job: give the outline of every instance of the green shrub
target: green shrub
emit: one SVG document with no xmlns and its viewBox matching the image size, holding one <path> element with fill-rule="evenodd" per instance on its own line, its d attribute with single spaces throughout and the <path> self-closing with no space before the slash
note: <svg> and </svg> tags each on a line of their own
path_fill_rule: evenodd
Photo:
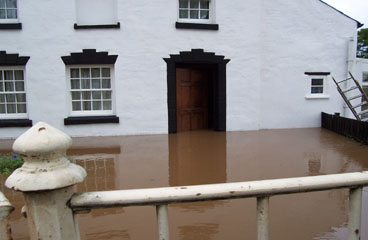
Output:
<svg viewBox="0 0 368 240">
<path fill-rule="evenodd" d="M 0 174 L 9 174 L 16 169 L 20 167 L 21 167 L 24 162 L 22 158 L 18 155 L 14 153 L 8 153 L 6 154 L 0 154 Z"/>
</svg>

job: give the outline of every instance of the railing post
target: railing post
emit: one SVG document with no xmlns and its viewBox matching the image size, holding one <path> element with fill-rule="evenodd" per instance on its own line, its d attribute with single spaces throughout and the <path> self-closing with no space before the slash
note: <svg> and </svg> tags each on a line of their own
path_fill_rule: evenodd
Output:
<svg viewBox="0 0 368 240">
<path fill-rule="evenodd" d="M 351 188 L 349 192 L 350 194 L 349 200 L 348 231 L 348 240 L 360 240 L 361 230 L 361 219 L 362 199 L 362 193 L 363 187 L 358 187 L 360 188 Z"/>
<path fill-rule="evenodd" d="M 268 240 L 269 238 L 269 197 L 258 197 L 257 200 L 257 239 L 260 240 Z"/>
<path fill-rule="evenodd" d="M 11 231 L 10 227 L 8 223 L 8 217 L 10 214 L 14 209 L 14 208 L 8 200 L 3 194 L 4 193 L 0 192 L 0 239 L 9 240 L 13 239 L 11 235 Z"/>
<path fill-rule="evenodd" d="M 168 213 L 168 205 L 158 205 L 156 206 L 157 216 L 158 228 L 159 236 L 158 240 L 168 240 L 170 239 L 169 232 Z"/>
<path fill-rule="evenodd" d="M 24 158 L 24 163 L 22 167 L 13 172 L 6 181 L 5 185 L 14 190 L 23 192 L 27 212 L 27 216 L 30 238 L 32 240 L 44 239 L 63 240 L 78 240 L 79 238 L 77 227 L 73 217 L 73 211 L 66 205 L 74 192 L 74 185 L 84 180 L 86 173 L 84 169 L 70 162 L 66 157 L 66 150 L 71 146 L 71 139 L 68 135 L 45 123 L 39 122 L 34 126 L 19 137 L 13 144 L 13 150 Z"/>
</svg>

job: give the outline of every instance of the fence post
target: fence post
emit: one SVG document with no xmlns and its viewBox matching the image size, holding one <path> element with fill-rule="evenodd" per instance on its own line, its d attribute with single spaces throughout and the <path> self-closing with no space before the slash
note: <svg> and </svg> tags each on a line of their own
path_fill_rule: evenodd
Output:
<svg viewBox="0 0 368 240">
<path fill-rule="evenodd" d="M 11 235 L 11 231 L 10 227 L 8 223 L 8 217 L 10 214 L 14 209 L 14 208 L 8 200 L 3 194 L 4 193 L 0 192 L 0 239 L 8 240 L 12 239 Z"/>
<path fill-rule="evenodd" d="M 66 157 L 66 151 L 70 146 L 72 141 L 68 135 L 45 123 L 39 122 L 19 137 L 13 144 L 13 150 L 22 156 L 25 162 L 22 167 L 13 172 L 6 181 L 5 185 L 14 190 L 23 192 L 27 212 L 27 216 L 30 238 L 32 240 L 44 239 L 63 240 L 75 240 L 79 239 L 77 225 L 74 220 L 72 210 L 66 205 L 74 192 L 74 185 L 83 181 L 86 175 L 85 170 L 81 167 L 71 163 Z"/>
<path fill-rule="evenodd" d="M 357 188 L 351 188 L 349 192 L 349 200 L 348 231 L 348 240 L 360 240 L 361 238 L 361 220 L 362 198 L 362 193 L 363 189 L 364 188 L 361 187 Z"/>
<path fill-rule="evenodd" d="M 257 200 L 257 239 L 260 240 L 269 240 L 269 197 L 267 196 L 265 197 L 258 197 Z"/>
</svg>

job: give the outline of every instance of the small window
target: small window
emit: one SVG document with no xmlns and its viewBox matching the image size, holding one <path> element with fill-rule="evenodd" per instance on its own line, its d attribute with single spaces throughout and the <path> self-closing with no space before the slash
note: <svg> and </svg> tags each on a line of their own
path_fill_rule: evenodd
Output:
<svg viewBox="0 0 368 240">
<path fill-rule="evenodd" d="M 362 75 L 362 82 L 368 84 L 368 72 L 363 72 Z"/>
<path fill-rule="evenodd" d="M 311 81 L 311 94 L 323 94 L 324 92 L 324 79 L 322 78 L 312 78 Z"/>
<path fill-rule="evenodd" d="M 185 22 L 206 23 L 210 23 L 214 22 L 213 6 L 212 1 L 215 1 L 213 0 L 179 0 L 179 9 L 178 18 L 180 22 Z"/>
<path fill-rule="evenodd" d="M 71 111 L 72 115 L 108 115 L 113 113 L 113 100 L 112 95 L 113 91 L 112 84 L 112 67 L 106 66 L 85 66 L 81 67 L 69 67 L 69 75 L 71 106 Z"/>
<path fill-rule="evenodd" d="M 308 75 L 307 80 L 308 78 L 308 83 L 306 83 L 307 87 L 305 98 L 308 99 L 329 99 L 329 95 L 327 95 L 327 87 L 328 85 L 327 78 L 330 73 L 331 72 L 305 72 L 306 75 Z"/>
<path fill-rule="evenodd" d="M 13 22 L 18 19 L 17 4 L 17 0 L 0 0 L 0 21 L 3 22 Z"/>
<path fill-rule="evenodd" d="M 6 67 L 0 67 L 0 118 L 23 118 L 27 116 L 26 95 L 25 86 L 24 67 L 15 68 L 17 67 L 12 68 Z"/>
<path fill-rule="evenodd" d="M 208 20 L 209 18 L 209 0 L 179 0 L 179 19 L 203 19 Z"/>
</svg>

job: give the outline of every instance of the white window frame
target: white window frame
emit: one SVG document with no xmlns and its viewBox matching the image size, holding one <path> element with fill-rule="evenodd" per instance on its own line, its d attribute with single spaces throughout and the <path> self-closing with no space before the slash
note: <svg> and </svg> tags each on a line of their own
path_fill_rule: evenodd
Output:
<svg viewBox="0 0 368 240">
<path fill-rule="evenodd" d="M 209 19 L 196 19 L 184 18 L 180 18 L 180 5 L 179 0 L 177 0 L 177 21 L 183 23 L 196 23 L 211 24 L 215 23 L 215 0 L 208 0 L 209 2 Z M 189 2 L 191 1 L 189 0 L 188 0 Z"/>
<path fill-rule="evenodd" d="M 368 85 L 368 72 L 367 71 L 363 71 L 362 74 L 362 85 Z M 364 80 L 365 78 L 366 76 L 366 81 Z"/>
<path fill-rule="evenodd" d="M 327 93 L 328 87 L 328 82 L 327 80 L 328 76 L 326 75 L 309 75 L 308 78 L 307 94 L 305 96 L 306 99 L 327 99 L 330 97 Z M 312 93 L 312 87 L 316 87 L 312 85 L 312 80 L 315 79 L 322 79 L 323 81 L 323 85 L 318 85 L 317 87 L 321 87 L 323 88 L 323 92 L 321 93 Z"/>
<path fill-rule="evenodd" d="M 85 65 L 70 65 L 66 66 L 66 78 L 68 89 L 68 99 L 67 103 L 68 103 L 67 109 L 69 109 L 69 116 L 73 117 L 80 116 L 103 116 L 114 115 L 115 111 L 115 78 L 114 65 L 103 65 L 87 64 Z M 71 81 L 70 77 L 71 71 L 74 68 L 108 68 L 110 69 L 110 73 L 111 95 L 111 110 L 97 110 L 73 111 L 72 106 L 72 91 L 77 91 L 79 90 L 75 89 L 72 90 L 71 85 Z M 91 90 L 92 92 L 92 87 Z M 99 90 L 102 91 L 104 90 Z M 92 100 L 92 95 L 91 98 Z"/>
<path fill-rule="evenodd" d="M 3 23 L 19 23 L 19 2 L 20 1 L 16 0 L 17 8 L 16 6 L 16 11 L 17 17 L 15 18 L 10 19 L 8 18 L 4 19 L 0 19 L 0 24 Z M 6 10 L 10 8 L 5 8 L 5 10 Z M 9 9 L 14 9 L 15 8 L 11 8 Z M 1 9 L 3 9 L 2 7 Z"/>
<path fill-rule="evenodd" d="M 11 94 L 18 94 L 16 93 L 26 94 L 26 103 L 25 101 L 26 109 L 26 113 L 0 113 L 0 119 L 21 119 L 28 118 L 28 109 L 27 92 L 27 88 L 26 73 L 25 66 L 0 66 L 0 70 L 3 71 L 11 70 L 14 71 L 18 70 L 22 70 L 23 72 L 24 91 L 15 91 L 15 88 L 13 92 L 9 92 Z M 6 94 L 7 92 L 5 92 L 5 86 L 3 87 L 4 91 L 0 92 L 1 94 L 5 93 Z M 4 80 L 3 78 L 2 83 Z"/>
</svg>

